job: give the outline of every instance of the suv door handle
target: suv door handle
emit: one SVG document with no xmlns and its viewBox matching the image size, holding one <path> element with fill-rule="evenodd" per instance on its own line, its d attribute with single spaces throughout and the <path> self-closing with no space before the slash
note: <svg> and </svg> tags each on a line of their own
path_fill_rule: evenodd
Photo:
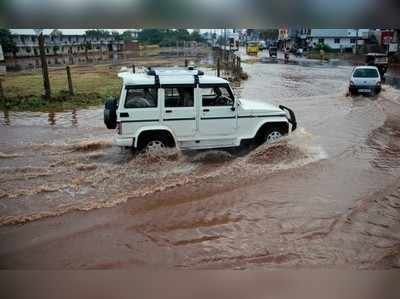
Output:
<svg viewBox="0 0 400 299">
<path fill-rule="evenodd" d="M 165 110 L 165 113 L 172 113 L 174 111 L 170 110 Z"/>
<path fill-rule="evenodd" d="M 211 110 L 207 109 L 203 109 L 203 112 L 209 112 Z"/>
</svg>

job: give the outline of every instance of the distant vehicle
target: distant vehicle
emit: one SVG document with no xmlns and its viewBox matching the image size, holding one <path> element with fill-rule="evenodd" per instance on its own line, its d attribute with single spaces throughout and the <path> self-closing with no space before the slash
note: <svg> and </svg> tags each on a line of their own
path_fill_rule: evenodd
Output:
<svg viewBox="0 0 400 299">
<path fill-rule="evenodd" d="M 246 54 L 249 55 L 258 55 L 259 47 L 259 43 L 257 41 L 253 41 L 251 42 L 247 42 L 246 49 Z"/>
<path fill-rule="evenodd" d="M 267 49 L 267 45 L 265 41 L 260 41 L 259 44 L 259 50 L 262 51 L 266 49 Z"/>
<path fill-rule="evenodd" d="M 150 69 L 145 73 L 139 74 L 126 71 L 118 73 L 124 84 L 119 98 L 111 99 L 105 103 L 104 116 L 105 125 L 109 129 L 117 129 L 113 144 L 120 146 L 151 150 L 167 147 L 178 147 L 182 149 L 201 149 L 231 147 L 239 146 L 243 140 L 253 140 L 258 143 L 271 142 L 295 130 L 297 125 L 295 115 L 292 110 L 282 105 L 278 107 L 267 103 L 235 98 L 228 81 L 216 76 L 205 76 L 201 71 L 191 68 L 162 68 L 158 69 Z"/>
<path fill-rule="evenodd" d="M 291 49 L 287 48 L 284 50 L 284 59 L 285 63 L 288 63 L 289 62 L 289 58 L 290 50 Z"/>
<path fill-rule="evenodd" d="M 379 93 L 381 90 L 381 77 L 378 68 L 374 66 L 356 66 L 353 71 L 350 79 L 349 92 L 352 95 L 359 93 Z"/>
<path fill-rule="evenodd" d="M 303 51 L 304 53 L 303 48 L 298 48 L 295 53 L 296 56 L 298 57 L 302 57 L 303 55 Z"/>
<path fill-rule="evenodd" d="M 366 63 L 371 66 L 376 66 L 378 69 L 381 77 L 384 78 L 384 76 L 388 68 L 388 57 L 386 54 L 380 53 L 368 53 L 366 56 Z"/>
<path fill-rule="evenodd" d="M 278 51 L 277 47 L 273 46 L 272 46 L 270 47 L 269 48 L 269 56 L 272 58 L 277 58 L 277 51 Z"/>
</svg>

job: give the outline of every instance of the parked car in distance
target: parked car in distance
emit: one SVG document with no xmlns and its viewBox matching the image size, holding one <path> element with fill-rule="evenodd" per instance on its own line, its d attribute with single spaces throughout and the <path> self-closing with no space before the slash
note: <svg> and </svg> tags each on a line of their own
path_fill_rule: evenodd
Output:
<svg viewBox="0 0 400 299">
<path fill-rule="evenodd" d="M 388 56 L 387 54 L 379 53 L 368 53 L 366 56 L 366 61 L 367 65 L 371 66 L 375 66 L 378 68 L 382 81 L 384 78 L 384 76 L 388 68 Z"/>
<path fill-rule="evenodd" d="M 378 69 L 374 66 L 358 66 L 354 68 L 350 79 L 349 92 L 351 95 L 359 93 L 379 93 L 381 90 L 381 77 Z"/>
<path fill-rule="evenodd" d="M 267 45 L 265 41 L 261 40 L 260 42 L 259 40 L 259 50 L 262 51 L 267 49 Z"/>
<path fill-rule="evenodd" d="M 246 54 L 249 55 L 258 55 L 259 49 L 259 42 L 257 41 L 249 41 L 251 42 L 247 42 L 246 49 Z"/>
<path fill-rule="evenodd" d="M 139 149 L 150 149 L 176 146 L 182 149 L 202 149 L 232 147 L 239 146 L 244 140 L 253 140 L 258 143 L 271 142 L 295 130 L 297 125 L 294 111 L 282 105 L 278 107 L 267 103 L 235 98 L 228 81 L 216 76 L 206 76 L 199 70 L 188 68 L 161 68 L 159 69 L 150 69 L 145 73 L 137 74 L 127 71 L 119 73 L 123 86 L 119 98 L 106 101 L 104 112 L 104 121 L 108 129 L 116 129 L 114 143 L 119 146 L 132 147 Z"/>
</svg>

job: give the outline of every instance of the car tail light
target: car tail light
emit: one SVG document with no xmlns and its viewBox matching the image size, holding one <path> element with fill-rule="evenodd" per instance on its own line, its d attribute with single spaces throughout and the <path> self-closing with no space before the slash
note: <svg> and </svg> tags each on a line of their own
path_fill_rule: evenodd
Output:
<svg viewBox="0 0 400 299">
<path fill-rule="evenodd" d="M 122 123 L 121 122 L 117 122 L 117 134 L 122 134 Z"/>
</svg>

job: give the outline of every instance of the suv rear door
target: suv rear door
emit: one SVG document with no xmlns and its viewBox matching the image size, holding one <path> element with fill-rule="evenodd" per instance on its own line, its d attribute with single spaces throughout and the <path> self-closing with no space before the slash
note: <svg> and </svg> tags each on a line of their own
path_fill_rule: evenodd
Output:
<svg viewBox="0 0 400 299">
<path fill-rule="evenodd" d="M 160 120 L 160 115 L 159 94 L 159 90 L 152 85 L 148 86 L 127 86 L 122 92 L 122 100 L 118 108 L 117 113 L 118 113 L 117 118 L 122 124 L 122 134 L 133 135 L 139 127 L 146 126 L 152 123 L 158 123 Z"/>
<path fill-rule="evenodd" d="M 196 129 L 195 106 L 195 90 L 193 85 L 169 85 L 167 86 L 163 86 L 164 96 L 163 119 L 164 124 L 172 129 L 177 137 L 183 137 L 194 136 Z"/>
</svg>

